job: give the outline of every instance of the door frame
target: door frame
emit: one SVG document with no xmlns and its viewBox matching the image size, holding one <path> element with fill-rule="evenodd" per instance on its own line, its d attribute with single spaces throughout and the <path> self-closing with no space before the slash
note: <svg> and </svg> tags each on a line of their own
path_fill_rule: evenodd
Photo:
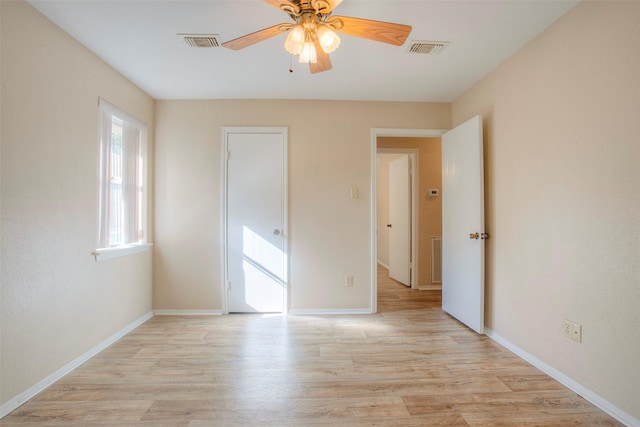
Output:
<svg viewBox="0 0 640 427">
<path fill-rule="evenodd" d="M 371 290 L 370 301 L 371 313 L 377 313 L 377 234 L 376 232 L 377 224 L 377 141 L 378 137 L 440 137 L 449 130 L 447 129 L 409 129 L 387 128 L 371 128 L 370 155 L 370 170 L 371 174 L 370 181 L 371 188 L 370 191 L 371 195 L 370 216 L 371 225 L 370 236 L 370 246 L 371 250 L 370 257 Z"/>
<path fill-rule="evenodd" d="M 419 150 L 411 148 L 378 148 L 376 154 L 404 154 L 408 156 L 410 162 L 411 184 L 411 191 L 410 195 L 411 201 L 410 223 L 411 227 L 411 245 L 410 264 L 411 264 L 409 285 L 411 289 L 418 289 L 418 265 L 417 260 L 419 259 L 418 236 L 417 194 L 418 178 Z M 376 265 L 377 263 L 377 234 L 376 232 Z M 376 192 L 377 190 L 377 173 L 376 175 Z M 377 214 L 377 199 L 376 201 L 376 216 Z"/>
<path fill-rule="evenodd" d="M 289 308 L 290 285 L 289 280 L 290 275 L 288 219 L 288 127 L 222 127 L 221 160 L 221 237 L 221 296 L 222 314 L 229 314 L 228 307 L 228 279 L 227 256 L 228 247 L 227 242 L 227 201 L 228 151 L 228 135 L 233 134 L 281 134 L 284 142 L 282 163 L 283 169 L 282 204 L 282 223 L 284 262 L 284 276 L 283 315 L 287 315 Z"/>
</svg>

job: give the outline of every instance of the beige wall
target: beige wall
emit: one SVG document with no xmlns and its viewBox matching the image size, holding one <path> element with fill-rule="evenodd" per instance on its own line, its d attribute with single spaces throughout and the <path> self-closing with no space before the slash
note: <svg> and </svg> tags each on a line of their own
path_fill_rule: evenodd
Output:
<svg viewBox="0 0 640 427">
<path fill-rule="evenodd" d="M 442 224 L 442 211 L 441 198 L 428 198 L 428 189 L 441 189 L 441 143 L 440 138 L 431 138 L 379 137 L 377 142 L 378 148 L 409 148 L 418 150 L 418 170 L 419 174 L 417 194 L 418 202 L 418 238 L 419 242 L 418 251 L 419 256 L 418 283 L 419 287 L 429 287 L 434 286 L 431 280 L 431 237 L 441 236 Z M 386 227 L 380 228 L 380 218 L 378 224 L 378 240 L 384 242 L 388 242 L 388 233 Z"/>
<path fill-rule="evenodd" d="M 639 419 L 640 345 L 640 189 L 640 49 L 640 2 L 583 2 L 453 103 L 454 126 L 480 112 L 485 117 L 486 159 L 487 228 L 491 236 L 487 249 L 486 323 L 492 330 Z M 563 337 L 561 327 L 564 318 L 583 324 L 583 341 L 580 345 Z"/>
<path fill-rule="evenodd" d="M 330 309 L 365 309 L 370 307 L 371 258 L 371 192 L 371 128 L 448 128 L 450 124 L 450 104 L 307 101 L 274 101 L 270 100 L 220 101 L 157 101 L 156 176 L 154 287 L 154 309 L 222 309 L 220 284 L 221 274 L 220 196 L 221 186 L 221 134 L 223 126 L 286 126 L 289 130 L 289 239 L 291 275 L 290 308 L 294 310 Z M 354 275 L 354 288 L 344 288 L 345 275 Z M 351 187 L 359 187 L 360 199 L 350 200 Z"/>
<path fill-rule="evenodd" d="M 1 326 L 0 375 L 0 403 L 6 402 L 150 311 L 151 307 L 151 252 L 96 263 L 91 255 L 97 243 L 98 164 L 97 105 L 99 96 L 124 109 L 153 128 L 153 100 L 147 96 L 23 1 L 1 1 L 1 74 L 2 80 L 1 117 L 1 259 L 0 322 Z"/>
</svg>

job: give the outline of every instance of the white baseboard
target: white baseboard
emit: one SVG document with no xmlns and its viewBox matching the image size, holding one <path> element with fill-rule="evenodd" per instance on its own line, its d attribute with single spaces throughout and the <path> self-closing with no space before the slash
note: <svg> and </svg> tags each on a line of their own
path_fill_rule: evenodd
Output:
<svg viewBox="0 0 640 427">
<path fill-rule="evenodd" d="M 153 314 L 159 316 L 163 315 L 176 316 L 215 316 L 223 314 L 221 310 L 188 310 L 166 309 L 161 309 L 159 310 L 154 310 Z"/>
<path fill-rule="evenodd" d="M 620 422 L 629 427 L 640 427 L 640 420 L 622 410 L 584 386 L 512 343 L 485 326 L 484 330 L 486 335 L 493 340 L 528 362 L 568 388 L 575 392 Z"/>
<path fill-rule="evenodd" d="M 426 285 L 420 286 L 419 285 L 418 290 L 433 290 L 440 291 L 442 290 L 442 286 L 438 284 L 435 284 L 431 285 Z"/>
<path fill-rule="evenodd" d="M 340 315 L 363 314 L 370 314 L 372 313 L 371 309 L 368 308 L 364 309 L 299 309 L 289 310 L 288 314 L 293 315 Z"/>
<path fill-rule="evenodd" d="M 0 406 L 0 419 L 4 417 L 41 392 L 100 352 L 108 347 L 148 320 L 153 316 L 153 312 L 150 312 L 128 325 L 108 338 L 46 377 Z"/>
<path fill-rule="evenodd" d="M 378 259 L 377 264 L 378 264 L 384 267 L 385 269 L 389 270 L 389 266 L 385 263 L 384 263 L 379 260 Z"/>
</svg>

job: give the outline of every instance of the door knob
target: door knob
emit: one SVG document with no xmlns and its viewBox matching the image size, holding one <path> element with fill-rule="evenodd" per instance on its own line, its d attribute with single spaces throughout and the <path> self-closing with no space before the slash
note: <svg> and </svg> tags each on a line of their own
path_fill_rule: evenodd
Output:
<svg viewBox="0 0 640 427">
<path fill-rule="evenodd" d="M 281 233 L 279 229 L 274 229 L 273 234 L 277 236 L 281 234 L 279 233 Z"/>
<path fill-rule="evenodd" d="M 470 233 L 469 237 L 471 238 L 469 239 L 481 239 L 485 240 L 489 238 L 489 234 L 487 233 Z"/>
<path fill-rule="evenodd" d="M 387 227 L 390 228 L 392 227 L 392 224 L 387 224 Z"/>
</svg>

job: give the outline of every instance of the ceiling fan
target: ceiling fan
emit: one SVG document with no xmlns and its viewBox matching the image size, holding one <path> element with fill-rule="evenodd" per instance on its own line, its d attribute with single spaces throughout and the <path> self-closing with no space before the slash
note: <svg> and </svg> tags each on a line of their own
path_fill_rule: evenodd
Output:
<svg viewBox="0 0 640 427">
<path fill-rule="evenodd" d="M 239 50 L 275 36 L 285 32 L 289 32 L 284 44 L 285 50 L 294 55 L 299 55 L 299 63 L 309 63 L 311 73 L 318 73 L 330 70 L 332 65 L 328 54 L 336 49 L 341 42 L 336 32 L 399 46 L 405 42 L 411 30 L 411 26 L 380 21 L 342 16 L 332 16 L 333 11 L 343 0 L 263 0 L 267 3 L 287 13 L 295 23 L 283 23 L 222 43 L 222 46 L 234 50 Z"/>
</svg>

